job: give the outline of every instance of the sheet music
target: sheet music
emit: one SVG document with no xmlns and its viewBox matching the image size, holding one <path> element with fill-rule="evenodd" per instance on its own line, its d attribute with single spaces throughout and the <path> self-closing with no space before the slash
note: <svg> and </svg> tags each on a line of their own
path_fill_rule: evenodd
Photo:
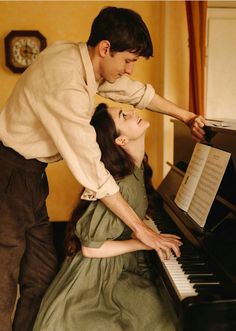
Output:
<svg viewBox="0 0 236 331">
<path fill-rule="evenodd" d="M 207 145 L 199 144 L 197 143 L 194 150 L 186 172 L 183 180 L 176 196 L 175 201 L 179 208 L 185 211 L 188 211 L 191 202 L 197 186 L 203 169 L 205 165 L 209 152 L 209 148 Z"/>
<path fill-rule="evenodd" d="M 230 153 L 205 145 L 197 143 L 194 150 L 193 154 L 183 180 L 176 196 L 175 201 L 179 208 L 180 208 L 187 212 L 202 228 L 205 224 L 207 217 L 223 176 L 230 157 Z"/>
<path fill-rule="evenodd" d="M 188 213 L 200 226 L 204 227 L 209 212 L 219 187 L 220 183 L 225 171 L 228 162 L 230 157 L 230 153 L 214 148 L 210 148 L 209 154 L 201 175 L 190 205 L 189 208 Z"/>
</svg>

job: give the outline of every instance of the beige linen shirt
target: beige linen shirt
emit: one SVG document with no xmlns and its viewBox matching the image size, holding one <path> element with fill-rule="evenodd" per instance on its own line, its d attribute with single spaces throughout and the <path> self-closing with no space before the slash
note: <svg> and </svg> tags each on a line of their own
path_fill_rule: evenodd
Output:
<svg viewBox="0 0 236 331">
<path fill-rule="evenodd" d="M 96 141 L 95 129 L 89 124 L 94 111 L 94 98 L 96 93 L 110 99 L 131 104 L 138 108 L 143 109 L 149 104 L 155 93 L 151 85 L 146 85 L 136 81 L 132 81 L 129 77 L 124 76 L 112 84 L 107 82 L 99 86 L 96 82 L 86 43 L 56 42 L 41 53 L 38 58 L 22 75 L 18 81 L 0 116 L 0 139 L 5 146 L 11 147 L 27 159 L 36 159 L 48 163 L 57 161 L 63 158 L 74 176 L 86 189 L 82 198 L 92 200 L 116 193 L 119 189 L 116 183 L 101 161 L 101 153 Z"/>
</svg>

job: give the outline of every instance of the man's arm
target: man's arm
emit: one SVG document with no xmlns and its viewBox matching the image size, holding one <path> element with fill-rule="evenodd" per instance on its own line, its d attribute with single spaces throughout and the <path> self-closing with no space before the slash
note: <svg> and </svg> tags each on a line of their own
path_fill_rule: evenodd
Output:
<svg viewBox="0 0 236 331">
<path fill-rule="evenodd" d="M 179 107 L 173 103 L 156 94 L 155 94 L 153 98 L 149 104 L 146 108 L 150 110 L 170 116 L 180 120 L 189 126 L 193 138 L 197 141 L 199 141 L 203 139 L 204 135 L 204 130 L 202 129 L 205 123 L 204 118 L 193 113 L 185 110 Z"/>
<path fill-rule="evenodd" d="M 129 227 L 131 228 L 136 238 L 146 245 L 150 247 L 156 251 L 162 260 L 169 258 L 172 250 L 178 257 L 180 254 L 179 246 L 181 245 L 180 238 L 174 235 L 164 234 L 158 234 L 156 233 L 146 225 L 143 222 L 129 205 L 124 199 L 120 193 L 118 193 L 108 196 L 102 198 L 101 201 L 115 214 Z"/>
<path fill-rule="evenodd" d="M 163 114 L 171 116 L 184 122 L 190 128 L 193 138 L 197 141 L 203 140 L 204 132 L 202 128 L 204 125 L 204 118 L 186 110 L 179 107 L 175 104 L 162 97 L 155 93 L 154 88 L 149 84 L 144 84 L 140 82 L 132 80 L 127 76 L 123 76 L 112 84 L 107 82 L 103 83 L 99 88 L 99 94 L 106 98 L 123 103 L 132 104 L 136 108 L 141 109 L 145 108 Z"/>
</svg>

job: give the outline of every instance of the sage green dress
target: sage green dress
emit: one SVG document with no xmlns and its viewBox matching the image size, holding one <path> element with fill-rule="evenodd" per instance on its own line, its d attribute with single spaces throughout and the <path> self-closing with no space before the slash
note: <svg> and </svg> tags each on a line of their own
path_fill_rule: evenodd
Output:
<svg viewBox="0 0 236 331">
<path fill-rule="evenodd" d="M 79 252 L 72 258 L 67 258 L 58 274 L 50 286 L 42 302 L 33 331 L 173 331 L 174 328 L 163 306 L 162 300 L 156 288 L 151 282 L 149 268 L 145 258 L 145 252 L 140 251 L 107 258 L 86 258 Z M 129 228 L 99 201 L 94 201 L 89 206 L 87 210 L 77 224 L 76 231 L 82 245 L 95 248 L 100 246 L 107 240 L 121 240 L 130 239 L 131 232 Z M 147 207 L 147 199 L 143 179 L 143 170 L 137 167 L 133 174 L 119 181 L 120 191 L 124 197 L 143 220 Z"/>
</svg>

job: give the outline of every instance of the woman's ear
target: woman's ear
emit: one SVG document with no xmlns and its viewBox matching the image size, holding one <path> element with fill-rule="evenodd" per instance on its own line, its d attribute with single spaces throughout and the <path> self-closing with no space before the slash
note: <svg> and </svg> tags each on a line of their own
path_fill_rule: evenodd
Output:
<svg viewBox="0 0 236 331">
<path fill-rule="evenodd" d="M 101 40 L 98 45 L 99 52 L 100 56 L 104 57 L 110 53 L 110 42 L 107 40 Z"/>
<path fill-rule="evenodd" d="M 127 137 L 122 135 L 120 136 L 115 139 L 115 143 L 120 146 L 125 146 L 128 142 L 129 141 Z"/>
</svg>

